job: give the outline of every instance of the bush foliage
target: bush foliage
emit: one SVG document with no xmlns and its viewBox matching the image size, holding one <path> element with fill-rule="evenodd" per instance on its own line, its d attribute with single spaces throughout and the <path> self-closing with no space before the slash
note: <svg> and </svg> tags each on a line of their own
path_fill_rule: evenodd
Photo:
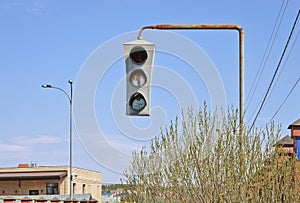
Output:
<svg viewBox="0 0 300 203">
<path fill-rule="evenodd" d="M 299 194 L 295 172 L 295 157 L 279 155 L 277 142 L 280 135 L 280 127 L 275 127 L 273 123 L 264 128 L 249 130 L 244 124 L 240 124 L 238 117 L 238 111 L 232 108 L 218 117 L 217 113 L 211 114 L 205 107 L 195 113 L 191 108 L 180 120 L 180 124 L 178 118 L 162 131 L 160 136 L 153 139 L 150 145 L 150 149 L 143 148 L 139 151 L 133 151 L 131 165 L 124 173 L 126 183 L 132 186 L 132 193 L 126 196 L 126 201 L 133 202 L 298 202 Z"/>
</svg>

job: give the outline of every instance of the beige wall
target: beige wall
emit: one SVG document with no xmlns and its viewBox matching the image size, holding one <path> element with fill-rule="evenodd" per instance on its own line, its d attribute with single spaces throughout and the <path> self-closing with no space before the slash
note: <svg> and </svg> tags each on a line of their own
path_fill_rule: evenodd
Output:
<svg viewBox="0 0 300 203">
<path fill-rule="evenodd" d="M 77 177 L 74 177 L 73 180 L 73 190 L 74 194 L 84 194 L 88 193 L 92 194 L 92 197 L 98 200 L 101 200 L 102 179 L 102 174 L 98 172 L 87 170 L 82 169 L 78 168 L 73 168 L 73 174 L 77 174 Z M 68 184 L 68 189 L 69 187 L 69 180 L 67 180 Z"/>
<path fill-rule="evenodd" d="M 30 190 L 39 190 L 40 195 L 46 195 L 46 183 L 58 183 L 58 189 L 60 194 L 69 194 L 70 181 L 69 166 L 52 166 L 50 167 L 45 167 L 23 168 L 0 168 L 0 172 L 21 172 L 44 171 L 49 171 L 64 170 L 68 171 L 68 175 L 60 180 L 10 180 L 12 181 L 4 180 L 0 180 L 0 195 L 28 195 Z M 72 173 L 78 175 L 73 177 L 73 194 L 85 194 L 90 193 L 93 198 L 101 202 L 102 175 L 102 173 L 95 171 L 88 170 L 74 167 Z"/>
<path fill-rule="evenodd" d="M 37 190 L 39 191 L 39 195 L 46 195 L 46 184 L 49 183 L 58 183 L 59 187 L 61 185 L 61 181 L 57 180 L 15 180 L 11 181 L 7 180 L 0 180 L 0 195 L 29 195 L 29 190 Z M 60 193 L 63 194 L 65 193 Z"/>
<path fill-rule="evenodd" d="M 20 181 L 9 181 L 3 180 L 1 181 L 0 182 L 0 195 L 8 195 L 6 194 L 14 195 L 19 194 L 19 184 L 18 182 Z M 17 193 L 15 192 L 16 190 L 17 192 Z"/>
</svg>

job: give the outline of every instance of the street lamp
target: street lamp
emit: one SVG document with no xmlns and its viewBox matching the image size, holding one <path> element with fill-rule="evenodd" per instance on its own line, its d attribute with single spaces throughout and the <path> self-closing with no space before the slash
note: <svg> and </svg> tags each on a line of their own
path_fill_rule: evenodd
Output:
<svg viewBox="0 0 300 203">
<path fill-rule="evenodd" d="M 43 83 L 42 88 L 49 88 L 56 89 L 63 92 L 68 98 L 70 106 L 69 119 L 69 128 L 70 146 L 70 199 L 72 199 L 73 193 L 73 182 L 72 165 L 72 100 L 73 88 L 72 86 L 73 82 L 72 80 L 68 80 L 68 82 L 70 85 L 70 95 L 63 89 L 59 87 L 56 87 L 49 84 L 44 84 Z"/>
</svg>

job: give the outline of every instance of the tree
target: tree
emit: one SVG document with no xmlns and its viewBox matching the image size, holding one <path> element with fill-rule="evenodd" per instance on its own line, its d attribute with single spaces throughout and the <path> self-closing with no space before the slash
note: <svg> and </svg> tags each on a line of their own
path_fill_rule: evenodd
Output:
<svg viewBox="0 0 300 203">
<path fill-rule="evenodd" d="M 190 108 L 185 116 L 182 112 L 181 125 L 178 118 L 167 128 L 161 132 L 161 136 L 153 139 L 148 150 L 144 147 L 140 152 L 133 151 L 131 165 L 124 173 L 126 183 L 131 185 L 133 193 L 126 197 L 128 201 L 143 202 L 265 202 L 294 202 L 299 199 L 299 192 L 295 186 L 297 180 L 295 176 L 295 162 L 293 157 L 279 158 L 277 141 L 280 135 L 280 127 L 275 128 L 273 123 L 261 129 L 254 129 L 249 132 L 244 124 L 240 124 L 238 118 L 238 111 L 232 108 L 219 117 L 216 113 L 210 114 L 205 106 L 196 113 Z"/>
</svg>

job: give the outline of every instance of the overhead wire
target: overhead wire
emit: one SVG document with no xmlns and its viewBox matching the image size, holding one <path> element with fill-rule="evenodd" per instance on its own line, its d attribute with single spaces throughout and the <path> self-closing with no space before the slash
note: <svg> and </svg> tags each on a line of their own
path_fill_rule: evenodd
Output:
<svg viewBox="0 0 300 203">
<path fill-rule="evenodd" d="M 282 73 L 283 70 L 286 65 L 289 58 L 294 48 L 299 36 L 300 32 L 299 29 L 297 33 L 297 34 L 293 43 L 291 46 L 291 47 L 288 53 L 284 63 L 282 66 L 282 68 L 281 68 L 277 78 L 275 80 L 273 87 L 271 89 L 268 97 L 267 100 L 268 102 L 269 97 L 272 93 L 273 89 L 274 89 L 278 82 L 278 79 Z"/>
<path fill-rule="evenodd" d="M 275 78 L 274 85 L 272 86 L 270 91 L 266 99 L 266 103 L 269 100 L 270 96 L 272 93 L 274 89 L 278 82 L 278 80 L 280 76 L 281 75 L 283 70 L 286 65 L 289 58 L 294 48 L 299 36 L 300 32 L 299 30 L 292 45 L 291 46 L 291 47 L 289 51 L 285 60 L 285 61 L 281 67 L 283 67 L 280 70 L 279 74 L 278 72 L 278 77 Z M 256 106 L 256 110 L 258 108 L 259 104 Z M 253 116 L 255 112 L 251 115 Z"/>
<path fill-rule="evenodd" d="M 274 118 L 280 110 L 281 109 L 283 105 L 294 90 L 300 80 L 300 79 L 299 77 L 291 89 L 288 94 L 278 108 L 271 118 L 269 122 L 270 123 Z"/>
<path fill-rule="evenodd" d="M 255 117 L 249 130 L 249 132 L 251 131 L 262 109 L 265 103 L 267 97 L 273 84 L 274 80 L 276 76 L 280 66 L 281 66 L 282 61 L 285 54 L 290 41 L 291 37 L 293 34 L 295 28 L 297 24 L 300 12 L 300 10 L 298 10 L 297 16 L 295 20 L 291 31 L 282 53 L 279 61 L 272 78 L 265 94 L 262 101 L 258 111 Z"/>
<path fill-rule="evenodd" d="M 287 7 L 289 0 L 287 0 L 285 5 L 285 1 L 283 1 L 275 23 L 273 29 L 272 33 L 269 39 L 268 44 L 266 48 L 261 62 L 258 70 L 256 74 L 255 79 L 252 84 L 249 92 L 247 97 L 248 99 L 250 94 L 250 98 L 247 103 L 246 108 L 246 110 L 251 103 L 254 96 L 254 94 L 261 79 L 262 73 L 264 72 L 265 66 L 267 62 L 271 52 L 271 48 L 272 49 L 280 26 Z M 254 110 L 253 112 L 249 118 L 249 120 L 252 120 L 256 112 Z M 258 109 L 260 104 L 261 103 L 257 103 L 255 109 Z M 253 88 L 254 86 L 254 90 Z M 252 94 L 251 92 L 252 90 Z"/>
<path fill-rule="evenodd" d="M 278 79 L 280 76 L 282 72 L 284 67 L 285 67 L 290 56 L 292 51 L 293 51 L 294 48 L 299 36 L 300 32 L 298 29 L 298 32 L 294 41 L 291 48 L 288 53 L 285 61 L 279 73 L 277 78 L 276 78 L 273 86 L 270 91 L 270 93 L 267 98 L 266 101 L 267 102 L 269 98 L 269 97 L 272 92 L 278 81 Z M 254 116 L 255 112 L 254 110 L 253 114 L 251 114 L 250 118 L 252 118 Z M 259 105 L 259 102 L 258 104 L 255 109 L 258 109 Z"/>
<path fill-rule="evenodd" d="M 274 42 L 277 36 L 278 31 L 282 22 L 283 17 L 285 13 L 289 0 L 285 1 L 283 1 L 280 9 L 275 22 L 271 35 L 268 42 L 262 59 L 260 63 L 259 68 L 257 72 L 254 80 L 252 84 L 249 92 L 247 96 L 247 98 L 251 97 L 250 98 L 247 102 L 246 106 L 249 106 L 254 96 L 254 94 L 257 88 L 263 72 L 264 72 L 265 67 L 269 57 L 274 44 Z M 251 117 L 252 118 L 253 114 Z M 286 5 L 285 3 L 286 1 Z"/>
</svg>

